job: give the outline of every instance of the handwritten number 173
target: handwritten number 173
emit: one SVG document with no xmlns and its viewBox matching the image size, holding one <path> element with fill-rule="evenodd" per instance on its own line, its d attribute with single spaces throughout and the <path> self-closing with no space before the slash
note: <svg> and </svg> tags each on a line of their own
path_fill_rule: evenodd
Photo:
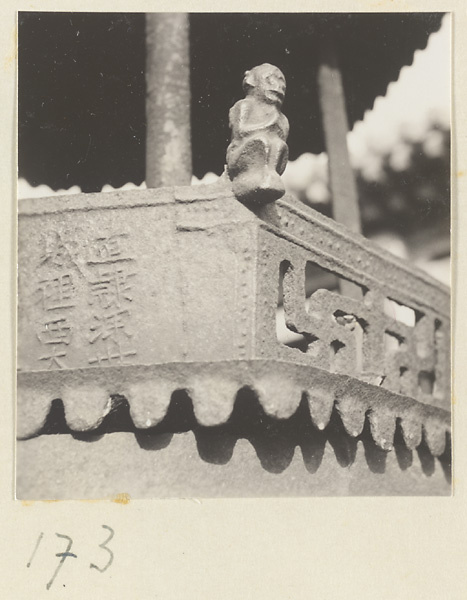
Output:
<svg viewBox="0 0 467 600">
<path fill-rule="evenodd" d="M 70 537 L 62 534 L 56 533 L 55 535 L 60 538 L 68 540 L 67 545 L 65 550 L 56 554 L 56 557 L 60 559 L 54 573 L 46 586 L 47 590 L 49 590 L 67 558 L 77 558 L 77 555 L 71 552 L 73 541 Z M 102 573 L 106 571 L 109 568 L 113 561 L 114 555 L 112 551 L 107 545 L 110 542 L 114 535 L 114 530 L 110 527 L 106 525 L 102 525 L 102 528 L 107 529 L 109 533 L 108 537 L 98 546 L 108 553 L 107 563 L 102 566 L 98 566 L 92 563 L 88 566 L 97 570 Z M 29 569 L 36 553 L 44 535 L 42 531 L 39 536 L 32 554 L 27 566 Z"/>
</svg>

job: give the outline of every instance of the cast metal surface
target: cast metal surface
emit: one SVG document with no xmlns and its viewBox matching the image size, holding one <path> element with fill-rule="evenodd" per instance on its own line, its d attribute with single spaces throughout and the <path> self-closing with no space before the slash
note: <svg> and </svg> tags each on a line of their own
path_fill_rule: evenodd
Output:
<svg viewBox="0 0 467 600">
<path fill-rule="evenodd" d="M 433 456 L 440 456 L 446 451 L 446 440 L 450 430 L 450 417 L 447 411 L 386 390 L 342 374 L 332 374 L 322 369 L 283 360 L 234 360 L 205 363 L 201 362 L 181 362 L 147 366 L 141 365 L 95 369 L 58 370 L 51 372 L 19 373 L 18 378 L 18 437 L 23 440 L 40 434 L 46 422 L 54 398 L 62 398 L 66 425 L 72 432 L 95 431 L 113 409 L 112 397 L 122 395 L 128 401 L 131 420 L 137 429 L 150 429 L 161 423 L 166 416 L 175 391 L 185 390 L 192 403 L 197 424 L 207 427 L 224 425 L 231 417 L 236 399 L 243 388 L 248 387 L 253 393 L 267 416 L 277 419 L 288 419 L 294 416 L 305 396 L 311 420 L 318 430 L 324 430 L 329 424 L 333 410 L 337 411 L 347 434 L 355 438 L 361 434 L 368 416 L 371 435 L 376 445 L 383 450 L 392 450 L 396 426 L 399 422 L 406 447 L 413 451 L 424 439 Z"/>
<path fill-rule="evenodd" d="M 304 206 L 290 196 L 253 211 L 237 201 L 227 179 L 214 185 L 27 200 L 20 202 L 19 233 L 18 394 L 18 437 L 24 439 L 40 435 L 54 399 L 62 399 L 67 428 L 76 432 L 96 430 L 112 409 L 112 397 L 119 394 L 127 399 L 133 428 L 150 430 L 164 419 L 176 390 L 187 390 L 197 423 L 208 428 L 228 423 L 241 388 L 250 387 L 266 415 L 278 420 L 290 420 L 305 397 L 311 420 L 317 430 L 326 429 L 334 408 L 349 436 L 358 438 L 367 419 L 373 443 L 386 452 L 393 447 L 395 431 L 399 425 L 408 450 L 425 443 L 434 457 L 449 451 L 450 413 L 449 370 L 449 289 L 341 225 Z M 309 263 L 361 288 L 362 302 L 322 288 L 306 297 L 305 274 Z M 283 290 L 285 327 L 303 336 L 301 348 L 287 347 L 276 335 L 279 288 Z M 412 323 L 402 322 L 397 308 L 404 307 L 413 315 Z"/>
<path fill-rule="evenodd" d="M 229 121 L 233 137 L 227 151 L 227 172 L 233 183 L 232 189 L 238 199 L 248 204 L 262 204 L 274 201 L 282 196 L 286 190 L 280 177 L 285 169 L 288 157 L 288 148 L 286 142 L 289 131 L 288 119 L 280 111 L 285 96 L 286 84 L 284 76 L 278 68 L 266 63 L 245 72 L 243 88 L 246 95 L 245 99 L 238 101 L 230 110 Z"/>
<path fill-rule="evenodd" d="M 19 466 L 16 497 L 28 500 L 94 498 L 109 498 L 123 492 L 134 498 L 174 497 L 239 497 L 346 496 L 449 495 L 450 485 L 442 463 L 426 450 L 408 451 L 402 443 L 391 452 L 378 451 L 365 439 L 348 439 L 341 433 L 335 433 L 333 437 L 322 432 L 306 430 L 302 439 L 281 432 L 243 433 L 208 428 L 200 430 L 154 435 L 141 433 L 117 432 L 87 438 L 76 434 L 44 435 L 18 443 L 17 458 Z M 293 430 L 300 429 L 294 421 Z"/>
</svg>

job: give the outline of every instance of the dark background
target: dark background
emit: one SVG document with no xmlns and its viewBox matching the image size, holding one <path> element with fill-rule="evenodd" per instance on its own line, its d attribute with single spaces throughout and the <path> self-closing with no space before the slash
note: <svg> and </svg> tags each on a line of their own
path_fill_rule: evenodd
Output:
<svg viewBox="0 0 467 600">
<path fill-rule="evenodd" d="M 44 183 L 54 189 L 65 189 L 78 184 L 84 192 L 100 191 L 104 183 L 117 187 L 129 182 L 139 184 L 145 179 L 145 14 L 75 13 L 52 13 L 20 12 L 19 20 L 19 174 L 33 186 Z M 263 62 L 274 63 L 285 72 L 288 88 L 284 108 L 291 125 L 289 140 L 290 158 L 295 159 L 305 151 L 319 153 L 324 147 L 315 80 L 317 62 L 315 45 L 321 36 L 333 35 L 339 48 L 350 124 L 363 117 L 364 111 L 372 106 L 376 96 L 384 94 L 390 81 L 397 79 L 401 67 L 412 62 L 414 49 L 426 46 L 428 34 L 439 28 L 443 13 L 380 14 L 208 14 L 190 14 L 193 164 L 195 176 L 202 177 L 207 171 L 222 172 L 229 138 L 228 110 L 242 95 L 241 82 L 245 70 Z"/>
</svg>

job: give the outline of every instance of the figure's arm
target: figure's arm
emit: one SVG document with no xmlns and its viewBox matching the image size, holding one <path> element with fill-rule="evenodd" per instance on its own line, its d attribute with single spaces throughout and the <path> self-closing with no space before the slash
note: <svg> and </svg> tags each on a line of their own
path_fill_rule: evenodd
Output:
<svg viewBox="0 0 467 600">
<path fill-rule="evenodd" d="M 284 114 L 281 114 L 280 127 L 280 128 L 282 135 L 281 137 L 285 140 L 286 140 L 289 134 L 289 122 L 287 118 Z"/>
<path fill-rule="evenodd" d="M 244 99 L 239 101 L 230 109 L 229 116 L 229 123 L 232 133 L 232 139 L 239 137 L 243 137 L 252 131 L 253 131 L 258 127 L 248 127 L 249 116 L 250 112 L 249 107 L 250 102 Z"/>
<path fill-rule="evenodd" d="M 230 111 L 229 116 L 229 120 L 232 131 L 232 137 L 244 137 L 254 132 L 265 130 L 275 125 L 282 115 L 277 110 L 273 110 L 268 119 L 261 121 L 254 120 L 257 114 L 261 114 L 261 108 L 256 101 L 242 100 L 235 104 Z M 254 108 L 259 108 L 256 115 Z"/>
<path fill-rule="evenodd" d="M 240 104 L 244 101 L 242 100 L 241 100 L 236 103 L 232 107 L 229 112 L 229 126 L 232 131 L 233 135 L 237 129 L 237 124 L 239 120 L 240 116 L 241 109 Z"/>
</svg>

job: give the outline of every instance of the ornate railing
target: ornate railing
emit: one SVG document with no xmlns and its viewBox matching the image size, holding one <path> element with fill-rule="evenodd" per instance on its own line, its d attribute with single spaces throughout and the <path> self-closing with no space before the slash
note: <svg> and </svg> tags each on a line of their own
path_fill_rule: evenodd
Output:
<svg viewBox="0 0 467 600">
<path fill-rule="evenodd" d="M 69 427 L 79 430 L 96 428 L 110 409 L 109 398 L 119 393 L 128 399 L 133 420 L 138 427 L 151 427 L 163 419 L 175 389 L 188 389 L 199 422 L 209 426 L 227 421 L 239 389 L 246 385 L 255 389 L 266 413 L 284 419 L 294 413 L 304 393 L 308 396 L 311 415 L 317 425 L 324 428 L 335 404 L 350 434 L 359 435 L 366 415 L 370 414 L 374 438 L 383 448 L 390 448 L 397 418 L 401 420 L 408 445 L 419 445 L 423 427 L 433 453 L 442 454 L 449 426 L 449 291 L 426 275 L 386 253 L 367 240 L 286 196 L 274 204 L 252 210 L 237 201 L 225 179 L 214 185 L 21 201 L 19 223 L 19 265 L 18 426 L 20 438 L 39 433 L 54 398 L 62 398 Z M 306 299 L 304 275 L 309 262 L 355 284 L 351 297 L 320 289 Z M 289 328 L 302 334 L 306 343 L 299 348 L 286 347 L 276 336 L 276 318 L 281 272 L 283 276 L 284 314 Z M 385 306 L 404 304 L 413 314 L 413 325 L 402 323 Z"/>
<path fill-rule="evenodd" d="M 18 436 L 23 439 L 40 433 L 54 399 L 62 399 L 68 428 L 77 431 L 95 430 L 111 410 L 114 396 L 125 396 L 136 428 L 150 429 L 165 418 L 174 390 L 185 389 L 191 398 L 198 423 L 209 426 L 225 423 L 231 415 L 238 391 L 246 386 L 254 390 L 266 414 L 279 419 L 291 417 L 306 396 L 314 425 L 324 430 L 336 408 L 349 435 L 359 436 L 368 417 L 373 440 L 383 449 L 390 450 L 398 422 L 407 446 L 413 449 L 425 440 L 434 456 L 445 452 L 450 429 L 449 290 L 425 274 L 378 248 L 375 244 L 283 194 L 279 174 L 285 167 L 287 124 L 277 107 L 264 109 L 269 117 L 263 129 L 247 121 L 257 108 L 246 106 L 248 96 L 231 111 L 232 136 L 226 174 L 214 185 L 86 195 L 21 201 L 19 212 Z M 277 70 L 268 65 L 246 74 L 246 89 L 273 80 L 275 104 L 280 105 L 285 85 Z M 335 277 L 340 293 L 313 284 L 313 274 L 322 271 Z M 283 315 L 285 327 L 299 338 L 296 347 L 289 347 L 277 333 L 277 315 Z"/>
<path fill-rule="evenodd" d="M 351 233 L 337 223 L 299 204 L 291 197 L 285 197 L 263 215 L 266 221 L 261 227 L 259 247 L 264 273 L 261 277 L 264 295 L 276 297 L 279 278 L 283 280 L 284 315 L 288 329 L 303 335 L 306 346 L 300 352 L 280 347 L 279 356 L 291 357 L 336 373 L 345 373 L 374 385 L 448 409 L 450 402 L 449 379 L 449 290 L 421 271 L 409 266 L 362 237 Z M 343 284 L 343 295 L 320 288 L 306 299 L 306 270 L 317 266 L 337 276 Z M 277 348 L 269 325 L 273 315 L 271 307 L 267 312 L 258 311 L 258 318 L 264 330 L 264 343 L 260 350 L 269 356 L 268 348 Z"/>
</svg>

